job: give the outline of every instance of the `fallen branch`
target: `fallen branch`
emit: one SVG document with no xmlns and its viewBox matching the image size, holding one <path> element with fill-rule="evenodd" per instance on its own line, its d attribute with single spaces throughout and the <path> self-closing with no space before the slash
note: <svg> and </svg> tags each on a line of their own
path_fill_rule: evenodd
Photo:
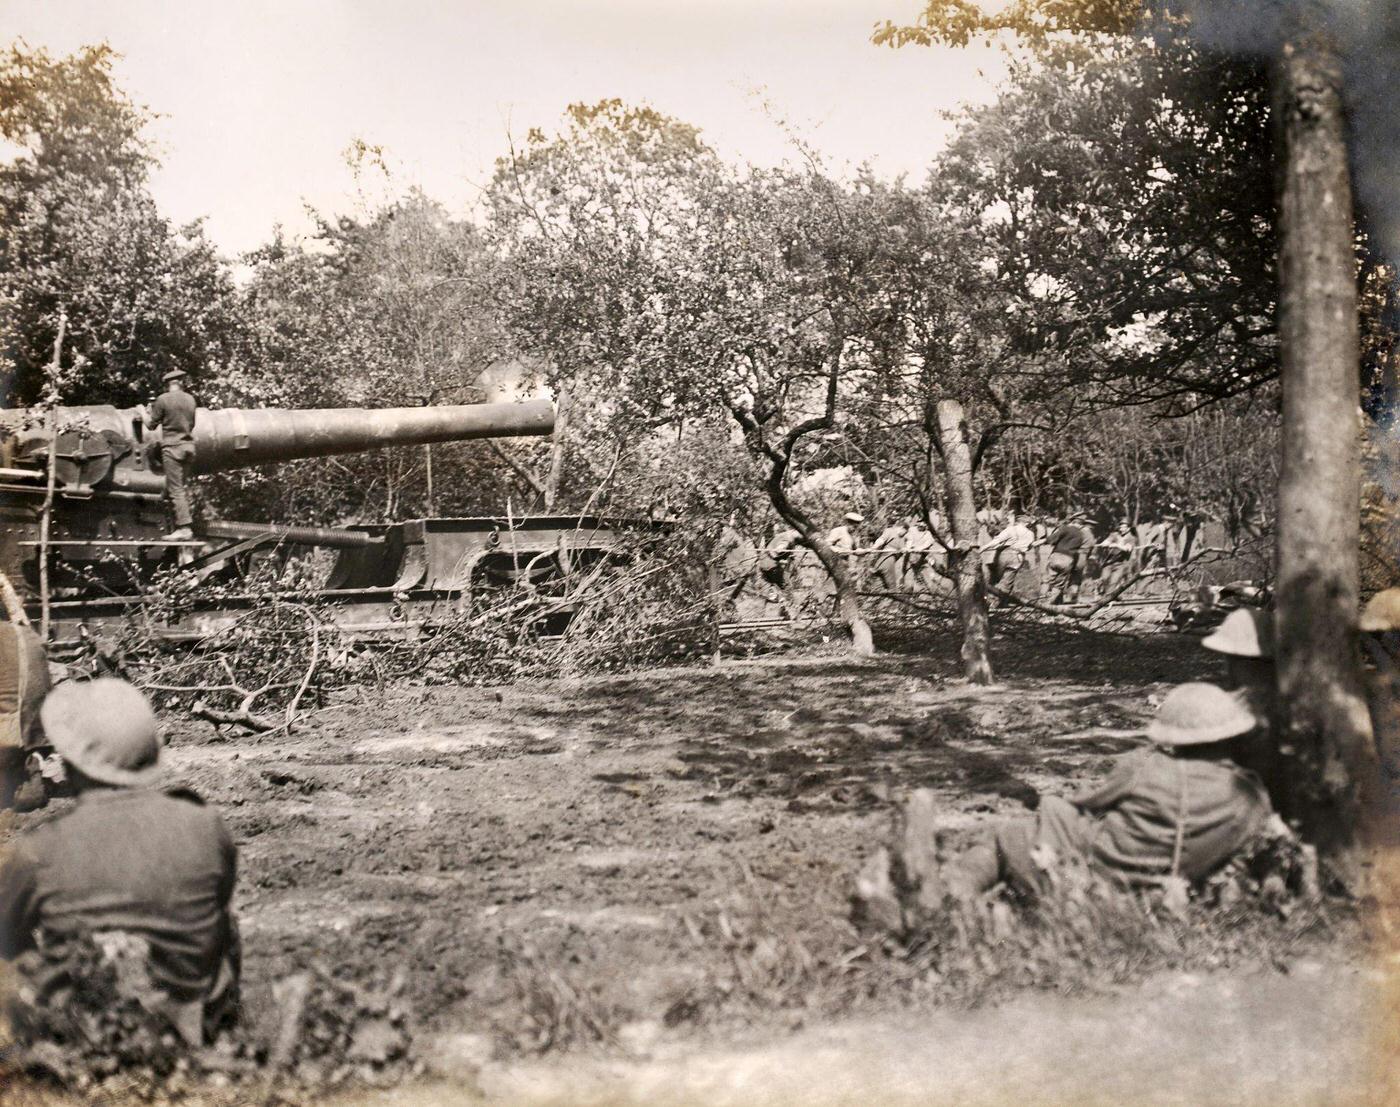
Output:
<svg viewBox="0 0 1400 1107">
<path fill-rule="evenodd" d="M 215 708 L 201 700 L 197 700 L 190 708 L 190 715 L 221 725 L 242 725 L 256 732 L 263 733 L 275 729 L 275 724 L 251 712 L 246 705 L 235 711 L 229 711 Z"/>
</svg>

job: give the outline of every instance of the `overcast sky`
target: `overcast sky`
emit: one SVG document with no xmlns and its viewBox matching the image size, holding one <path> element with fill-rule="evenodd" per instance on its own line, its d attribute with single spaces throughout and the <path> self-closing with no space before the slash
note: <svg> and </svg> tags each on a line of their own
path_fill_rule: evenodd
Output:
<svg viewBox="0 0 1400 1107">
<path fill-rule="evenodd" d="M 203 216 L 213 240 L 231 254 L 265 242 L 274 223 L 301 229 L 304 202 L 332 212 L 353 210 L 357 188 L 342 153 L 355 138 L 386 147 L 399 182 L 418 185 L 459 211 L 473 200 L 511 134 L 555 126 L 567 103 L 613 97 L 648 104 L 692 123 L 726 156 L 770 164 L 792 154 L 777 117 L 786 119 L 837 167 L 869 160 L 882 174 L 921 177 L 949 130 L 940 114 L 967 99 L 986 100 L 1002 65 L 996 51 L 873 47 L 868 38 L 877 20 L 912 18 L 919 0 L 20 0 L 0 0 L 0 33 L 61 54 L 104 39 L 123 55 L 119 78 L 135 99 L 164 115 L 155 130 L 164 163 L 152 184 L 165 213 L 178 222 Z"/>
</svg>

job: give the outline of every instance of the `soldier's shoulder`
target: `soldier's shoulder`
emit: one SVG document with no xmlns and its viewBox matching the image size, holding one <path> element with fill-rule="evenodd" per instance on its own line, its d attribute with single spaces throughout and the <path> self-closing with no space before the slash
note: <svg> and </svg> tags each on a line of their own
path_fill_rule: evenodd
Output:
<svg viewBox="0 0 1400 1107">
<path fill-rule="evenodd" d="M 192 804 L 202 808 L 206 806 L 206 801 L 191 787 L 181 784 L 173 784 L 161 789 L 160 794 L 167 798 Z"/>
<path fill-rule="evenodd" d="M 44 821 L 26 828 L 10 840 L 9 848 L 12 859 L 37 860 L 74 833 L 80 833 L 79 820 L 75 818 L 81 808 L 74 804 L 56 812 L 44 812 Z"/>
<path fill-rule="evenodd" d="M 228 838 L 228 831 L 222 815 L 217 808 L 206 803 L 203 797 L 186 785 L 174 784 L 163 789 L 160 794 L 162 803 L 171 821 L 185 828 L 192 841 L 206 841 Z"/>
</svg>

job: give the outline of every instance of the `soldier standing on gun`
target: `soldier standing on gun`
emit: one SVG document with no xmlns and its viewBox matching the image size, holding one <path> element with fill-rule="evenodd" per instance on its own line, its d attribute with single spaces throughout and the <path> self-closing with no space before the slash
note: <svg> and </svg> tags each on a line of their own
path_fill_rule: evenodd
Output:
<svg viewBox="0 0 1400 1107">
<path fill-rule="evenodd" d="M 161 428 L 161 456 L 167 496 L 171 504 L 174 520 L 174 529 L 163 537 L 169 541 L 192 540 L 192 515 L 186 480 L 194 454 L 193 431 L 196 419 L 196 400 L 183 386 L 186 375 L 182 369 L 174 369 L 163 375 L 168 390 L 154 401 L 145 416 L 145 424 L 148 429 Z"/>
</svg>

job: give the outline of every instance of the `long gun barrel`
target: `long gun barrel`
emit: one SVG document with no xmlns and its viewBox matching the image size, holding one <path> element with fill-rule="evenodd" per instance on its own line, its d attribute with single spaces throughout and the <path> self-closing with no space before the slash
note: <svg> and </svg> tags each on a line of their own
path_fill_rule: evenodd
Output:
<svg viewBox="0 0 1400 1107">
<path fill-rule="evenodd" d="M 529 402 L 377 409 L 199 409 L 195 423 L 193 473 L 205 474 L 271 463 L 367 451 L 389 446 L 422 445 L 492 437 L 543 436 L 554 431 L 554 410 L 548 399 Z M 106 488 L 128 492 L 159 493 L 164 480 L 145 452 L 139 410 L 94 406 L 56 409 L 54 419 L 59 430 L 56 470 L 62 490 Z M 0 482 L 26 486 L 41 478 L 50 440 L 42 423 L 17 410 L 0 414 L 0 472 Z"/>
<path fill-rule="evenodd" d="M 203 474 L 273 462 L 358 452 L 394 445 L 421 445 L 481 438 L 548 435 L 554 428 L 554 411 L 548 400 L 530 402 L 384 409 L 331 409 L 300 411 L 270 409 L 252 410 L 238 409 L 200 410 L 195 421 L 193 472 Z"/>
</svg>

